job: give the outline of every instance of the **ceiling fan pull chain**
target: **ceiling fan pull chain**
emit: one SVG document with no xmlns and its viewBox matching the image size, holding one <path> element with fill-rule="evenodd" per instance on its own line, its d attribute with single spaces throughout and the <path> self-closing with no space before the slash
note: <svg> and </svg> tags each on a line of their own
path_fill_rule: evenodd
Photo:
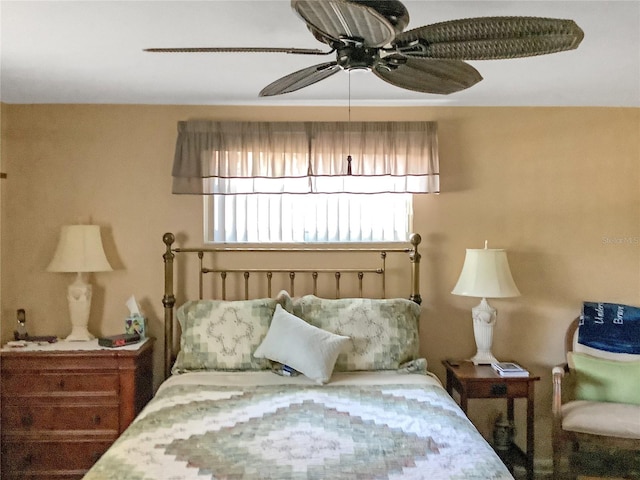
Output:
<svg viewBox="0 0 640 480">
<path fill-rule="evenodd" d="M 350 155 L 351 141 L 351 72 L 349 69 L 348 74 L 348 126 L 347 130 L 348 140 L 347 170 L 347 175 L 350 176 L 352 175 L 352 165 L 351 167 L 352 160 L 352 156 Z"/>
</svg>

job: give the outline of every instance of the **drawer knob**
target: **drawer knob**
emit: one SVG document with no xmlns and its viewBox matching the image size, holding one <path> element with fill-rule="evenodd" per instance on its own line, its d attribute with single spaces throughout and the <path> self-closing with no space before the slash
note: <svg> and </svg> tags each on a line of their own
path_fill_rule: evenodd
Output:
<svg viewBox="0 0 640 480">
<path fill-rule="evenodd" d="M 33 454 L 30 453 L 23 457 L 23 464 L 26 466 L 31 466 L 33 463 L 34 458 Z"/>
<path fill-rule="evenodd" d="M 22 416 L 21 417 L 21 422 L 22 426 L 27 427 L 31 427 L 33 424 L 33 418 L 31 413 L 29 413 Z"/>
<path fill-rule="evenodd" d="M 501 384 L 495 384 L 491 385 L 491 394 L 494 395 L 505 395 L 507 392 L 507 385 L 503 383 Z"/>
<path fill-rule="evenodd" d="M 65 383 L 64 379 L 62 379 L 58 382 L 58 386 L 60 390 L 64 389 L 65 385 Z"/>
<path fill-rule="evenodd" d="M 99 425 L 101 421 L 101 419 L 100 415 L 97 414 L 92 417 L 92 423 L 96 425 Z"/>
</svg>

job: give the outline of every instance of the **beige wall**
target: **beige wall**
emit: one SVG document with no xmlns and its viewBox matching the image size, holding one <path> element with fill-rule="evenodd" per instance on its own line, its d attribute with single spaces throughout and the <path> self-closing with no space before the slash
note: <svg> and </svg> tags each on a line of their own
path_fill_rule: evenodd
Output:
<svg viewBox="0 0 640 480">
<path fill-rule="evenodd" d="M 433 371 L 443 378 L 442 358 L 463 358 L 475 353 L 469 309 L 479 300 L 450 295 L 464 259 L 465 248 L 481 248 L 486 238 L 491 247 L 507 248 L 513 275 L 523 295 L 519 298 L 490 301 L 500 312 L 493 346 L 497 358 L 518 360 L 542 377 L 536 392 L 536 456 L 544 461 L 550 457 L 550 368 L 563 359 L 563 333 L 585 299 L 640 305 L 640 110 L 607 108 L 414 108 L 352 108 L 352 120 L 435 120 L 439 122 L 442 195 L 415 197 L 415 231 L 422 235 L 422 351 Z M 124 301 L 135 293 L 149 318 L 151 334 L 159 339 L 156 351 L 156 384 L 160 381 L 162 332 L 162 233 L 173 230 L 194 245 L 202 242 L 202 201 L 199 197 L 172 196 L 170 175 L 177 121 L 192 118 L 235 120 L 347 120 L 345 108 L 263 108 L 250 107 L 3 105 L 2 110 L 2 164 L 9 177 L 3 181 L 1 237 L 2 343 L 11 337 L 17 307 L 26 309 L 30 333 L 66 335 L 69 331 L 65 291 L 73 275 L 44 272 L 54 252 L 60 225 L 90 221 L 102 226 L 107 255 L 116 270 L 93 275 L 94 293 L 90 330 L 101 335 L 119 333 L 126 310 Z M 470 416 L 487 436 L 496 412 L 504 407 L 498 401 L 472 402 Z M 403 295 L 397 286 L 391 293 Z"/>
</svg>

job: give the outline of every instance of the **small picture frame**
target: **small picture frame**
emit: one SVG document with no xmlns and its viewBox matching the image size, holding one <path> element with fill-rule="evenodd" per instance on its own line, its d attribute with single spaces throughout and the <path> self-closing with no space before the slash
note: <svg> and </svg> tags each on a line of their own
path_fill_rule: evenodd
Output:
<svg viewBox="0 0 640 480">
<path fill-rule="evenodd" d="M 146 338 L 146 318 L 139 315 L 132 316 L 128 316 L 125 320 L 125 334 L 138 334 L 142 340 L 143 339 Z"/>
</svg>

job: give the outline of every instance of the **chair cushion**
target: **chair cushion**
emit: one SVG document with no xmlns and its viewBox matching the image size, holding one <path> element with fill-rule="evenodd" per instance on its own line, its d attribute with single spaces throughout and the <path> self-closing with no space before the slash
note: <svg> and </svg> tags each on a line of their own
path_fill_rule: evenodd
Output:
<svg viewBox="0 0 640 480">
<path fill-rule="evenodd" d="M 623 438 L 640 439 L 640 405 L 622 404 L 576 400 L 562 406 L 562 414 L 563 418 L 562 425 L 563 430 L 584 433 Z"/>
</svg>

